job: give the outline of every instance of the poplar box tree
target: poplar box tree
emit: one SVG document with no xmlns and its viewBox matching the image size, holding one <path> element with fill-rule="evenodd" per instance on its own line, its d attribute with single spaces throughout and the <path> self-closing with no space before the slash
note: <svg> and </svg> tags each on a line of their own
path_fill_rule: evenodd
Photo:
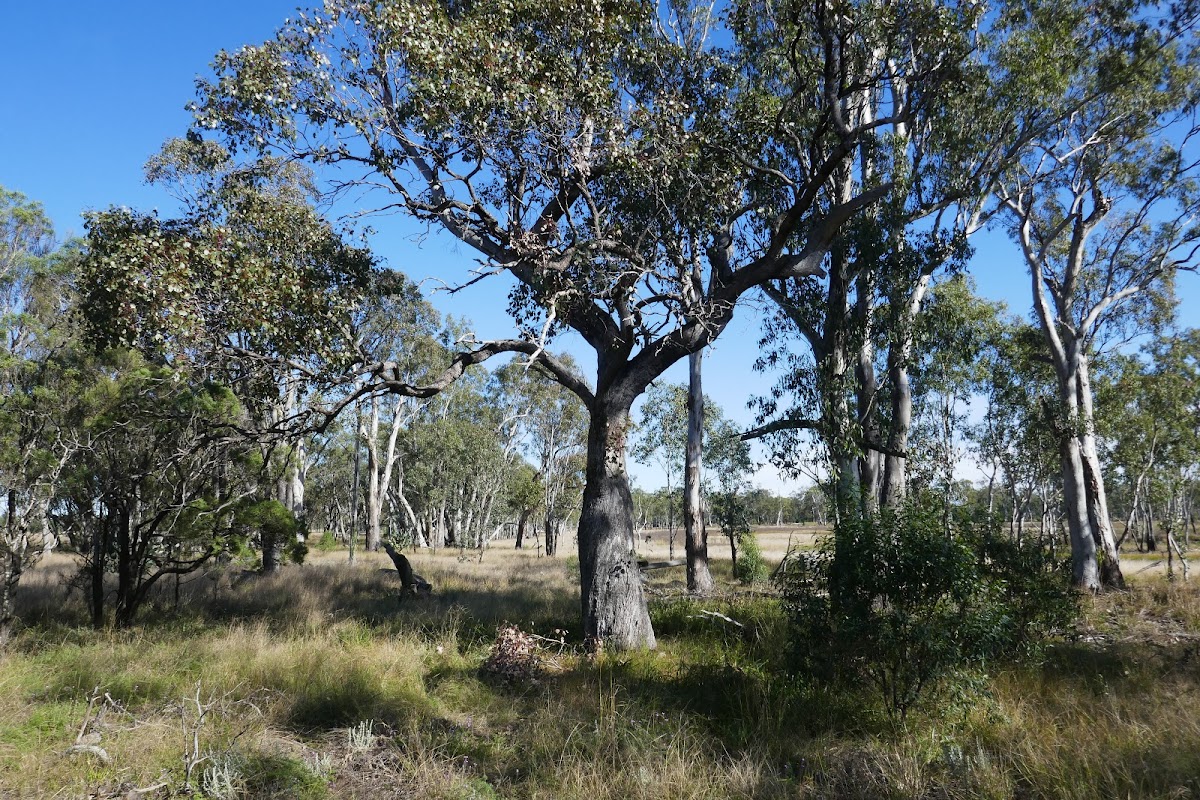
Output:
<svg viewBox="0 0 1200 800">
<path fill-rule="evenodd" d="M 471 3 L 412 0 L 373 3 L 330 0 L 320 12 L 302 13 L 262 45 L 219 54 L 193 108 L 198 130 L 210 129 L 239 152 L 318 164 L 334 190 L 361 189 L 366 202 L 440 230 L 476 252 L 484 275 L 506 273 L 516 281 L 508 304 L 521 336 L 462 354 L 441 379 L 419 388 L 390 377 L 386 364 L 371 369 L 369 392 L 436 392 L 469 365 L 504 351 L 525 351 L 580 397 L 590 413 L 586 477 L 578 534 L 583 634 L 615 648 L 652 647 L 655 641 L 629 540 L 633 522 L 625 453 L 631 403 L 670 365 L 712 342 L 729 323 L 739 298 L 766 282 L 817 275 L 839 228 L 892 191 L 891 178 L 839 181 L 831 192 L 831 176 L 849 173 L 862 145 L 881 146 L 898 129 L 945 144 L 954 133 L 940 128 L 947 98 L 960 96 L 971 55 L 970 33 L 983 17 L 977 3 L 736 2 L 716 14 L 711 6 L 684 2 L 483 0 Z M 593 383 L 545 351 L 546 341 L 563 328 L 573 329 L 597 354 Z M 861 114 L 877 94 L 900 97 L 886 114 Z M 924 165 L 940 163 L 932 145 Z"/>
</svg>

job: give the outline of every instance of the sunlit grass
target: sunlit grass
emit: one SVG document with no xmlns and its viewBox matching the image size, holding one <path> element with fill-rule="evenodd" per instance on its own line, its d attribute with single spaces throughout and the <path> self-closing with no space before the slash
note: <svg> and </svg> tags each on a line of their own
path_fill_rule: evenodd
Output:
<svg viewBox="0 0 1200 800">
<path fill-rule="evenodd" d="M 413 565 L 438 588 L 432 597 L 401 600 L 385 557 L 362 553 L 352 568 L 342 551 L 272 576 L 201 577 L 165 590 L 139 627 L 128 631 L 91 631 L 79 591 L 67 597 L 62 578 L 71 564 L 59 555 L 29 575 L 20 600 L 26 626 L 0 660 L 0 797 L 113 796 L 157 785 L 159 797 L 183 790 L 191 757 L 191 792 L 201 793 L 215 768 L 243 797 L 791 798 L 1189 797 L 1200 793 L 1200 590 L 1158 579 L 1137 583 L 1131 592 L 1087 600 L 1078 635 L 1053 646 L 1039 665 L 995 665 L 964 688 L 936 693 L 901 726 L 889 721 L 869 688 L 830 689 L 789 676 L 786 619 L 770 592 L 733 585 L 727 560 L 713 560 L 723 593 L 703 602 L 681 596 L 681 569 L 652 575 L 652 613 L 661 648 L 655 652 L 587 657 L 578 643 L 576 591 L 570 561 L 497 547 L 483 555 L 418 552 Z M 540 672 L 515 684 L 480 672 L 499 625 L 508 622 L 548 638 L 558 629 L 569 630 L 565 646 L 547 644 Z M 65 755 L 82 732 L 96 736 L 110 763 L 88 753 Z M 365 727 L 371 735 L 354 746 L 348 731 Z"/>
</svg>

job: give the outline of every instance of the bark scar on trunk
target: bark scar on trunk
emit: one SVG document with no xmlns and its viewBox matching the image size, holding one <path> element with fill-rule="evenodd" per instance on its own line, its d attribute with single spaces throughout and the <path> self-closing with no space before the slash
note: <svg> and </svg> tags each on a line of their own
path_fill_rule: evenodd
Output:
<svg viewBox="0 0 1200 800">
<path fill-rule="evenodd" d="M 627 423 L 623 420 L 610 423 L 607 430 L 605 453 L 605 464 L 610 475 L 623 474 L 625 469 L 624 457 L 626 444 Z"/>
</svg>

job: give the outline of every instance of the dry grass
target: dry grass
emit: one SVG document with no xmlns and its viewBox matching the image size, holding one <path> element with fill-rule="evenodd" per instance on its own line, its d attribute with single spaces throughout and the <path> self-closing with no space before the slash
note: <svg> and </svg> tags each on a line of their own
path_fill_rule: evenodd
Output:
<svg viewBox="0 0 1200 800">
<path fill-rule="evenodd" d="M 661 645 L 658 652 L 588 658 L 570 635 L 565 646 L 548 645 L 536 674 L 524 683 L 491 679 L 479 669 L 502 622 L 542 635 L 578 626 L 573 561 L 500 547 L 464 559 L 455 551 L 415 554 L 414 566 L 438 588 L 433 597 L 401 600 L 386 558 L 366 553 L 350 568 L 343 553 L 320 555 L 275 577 L 198 577 L 179 586 L 167 585 L 140 627 L 127 631 L 90 631 L 79 592 L 67 596 L 63 581 L 73 564 L 57 555 L 28 575 L 20 597 L 26 626 L 0 661 L 0 797 L 120 797 L 134 788 L 158 787 L 147 796 L 333 797 L 516 798 L 859 798 L 1190 797 L 1200 795 L 1200 592 L 1193 586 L 1146 580 L 1127 593 L 1089 601 L 1078 638 L 1059 643 L 1039 666 L 997 666 L 968 693 L 942 692 L 899 729 L 887 723 L 870 692 L 810 686 L 786 675 L 784 617 L 771 596 L 734 590 L 701 604 L 674 593 L 682 576 L 656 573 L 652 610 Z M 111 699 L 93 707 L 87 729 L 112 760 L 104 765 L 93 755 L 63 755 L 80 734 L 96 686 Z M 712 609 L 744 623 L 740 629 L 698 612 Z M 714 570 L 727 583 L 729 566 L 715 551 Z M 187 786 L 187 753 L 195 763 Z"/>
</svg>

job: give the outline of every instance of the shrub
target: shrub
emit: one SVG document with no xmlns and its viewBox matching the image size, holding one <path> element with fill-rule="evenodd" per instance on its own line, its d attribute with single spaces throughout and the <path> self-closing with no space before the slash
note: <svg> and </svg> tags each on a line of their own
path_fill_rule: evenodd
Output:
<svg viewBox="0 0 1200 800">
<path fill-rule="evenodd" d="M 764 582 L 768 576 L 768 568 L 757 541 L 753 533 L 747 530 L 739 533 L 737 540 L 738 556 L 733 570 L 735 578 L 745 584 L 752 584 Z"/>
<path fill-rule="evenodd" d="M 325 530 L 315 542 L 309 540 L 310 548 L 325 553 L 332 552 L 339 549 L 341 545 L 331 531 Z"/>
<path fill-rule="evenodd" d="M 764 581 L 768 574 L 767 566 L 751 528 L 746 504 L 743 498 L 736 492 L 721 492 L 712 496 L 712 510 L 713 518 L 720 526 L 723 534 L 730 540 L 734 577 L 745 585 Z"/>
<path fill-rule="evenodd" d="M 795 554 L 778 574 L 792 628 L 792 636 L 799 668 L 819 679 L 874 685 L 889 716 L 903 718 L 925 689 L 995 658 L 1014 657 L 1036 647 L 1048 633 L 1070 622 L 1077 610 L 1065 563 L 1055 562 L 1040 550 L 1005 540 L 980 527 L 945 519 L 940 501 L 915 502 L 898 511 L 845 520 L 815 552 Z"/>
<path fill-rule="evenodd" d="M 263 548 L 268 541 L 284 542 L 284 556 L 293 563 L 302 564 L 308 551 L 307 545 L 298 540 L 297 534 L 301 532 L 300 524 L 291 511 L 278 501 L 271 499 L 256 502 L 239 509 L 237 520 L 241 525 L 258 532 Z"/>
</svg>

